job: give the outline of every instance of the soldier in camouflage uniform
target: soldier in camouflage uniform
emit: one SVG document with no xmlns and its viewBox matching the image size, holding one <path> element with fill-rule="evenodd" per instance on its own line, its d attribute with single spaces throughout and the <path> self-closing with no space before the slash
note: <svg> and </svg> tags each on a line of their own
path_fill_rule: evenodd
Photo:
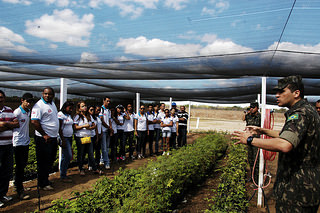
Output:
<svg viewBox="0 0 320 213">
<path fill-rule="evenodd" d="M 274 191 L 276 199 L 276 212 L 312 212 L 316 213 L 318 209 L 320 201 L 320 119 L 314 107 L 307 100 L 303 99 L 304 95 L 304 87 L 300 76 L 290 76 L 278 81 L 278 85 L 275 89 L 277 90 L 276 96 L 278 105 L 282 107 L 287 107 L 290 109 L 285 113 L 286 121 L 284 127 L 280 132 L 256 127 L 250 127 L 251 132 L 243 132 L 235 131 L 233 139 L 240 140 L 235 144 L 246 144 L 250 146 L 254 146 L 265 149 L 279 152 L 277 176 L 274 186 Z M 272 137 L 272 139 L 261 139 L 251 137 L 253 132 L 259 134 L 265 134 Z"/>
<path fill-rule="evenodd" d="M 259 106 L 257 102 L 252 102 L 250 105 L 250 110 L 249 112 L 245 114 L 244 119 L 246 122 L 246 126 L 255 126 L 260 127 L 261 125 L 261 115 L 258 110 L 259 108 Z M 248 149 L 248 160 L 250 167 L 250 181 L 252 176 L 251 176 L 253 169 L 254 169 L 254 179 L 257 184 L 258 181 L 258 177 L 259 173 L 258 164 L 254 168 L 254 164 L 258 150 L 258 148 L 253 146 L 249 146 Z M 260 136 L 256 136 L 254 137 L 258 137 Z"/>
</svg>

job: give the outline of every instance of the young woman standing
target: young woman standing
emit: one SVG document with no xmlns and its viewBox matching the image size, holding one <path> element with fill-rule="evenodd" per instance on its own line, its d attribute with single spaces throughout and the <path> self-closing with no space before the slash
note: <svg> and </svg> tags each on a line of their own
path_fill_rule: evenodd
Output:
<svg viewBox="0 0 320 213">
<path fill-rule="evenodd" d="M 171 127 L 173 126 L 173 122 L 171 116 L 170 118 L 169 110 L 167 109 L 164 110 L 165 116 L 161 119 L 161 123 L 160 125 L 162 128 L 163 146 L 163 155 L 167 154 L 168 156 L 169 154 L 169 143 L 171 135 Z"/>
</svg>

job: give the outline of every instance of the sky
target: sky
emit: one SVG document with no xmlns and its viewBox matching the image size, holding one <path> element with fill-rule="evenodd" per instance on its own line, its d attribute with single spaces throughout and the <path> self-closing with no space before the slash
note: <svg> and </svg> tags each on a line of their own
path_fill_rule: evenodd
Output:
<svg viewBox="0 0 320 213">
<path fill-rule="evenodd" d="M 320 53 L 319 33 L 320 29 L 320 1 L 312 0 L 266 0 L 172 0 L 86 0 L 0 0 L 0 65 L 17 68 L 18 64 L 11 65 L 9 61 L 30 60 L 82 63 L 93 62 L 105 63 L 119 61 L 144 60 L 208 56 L 223 54 L 242 53 L 271 50 L 295 51 L 316 54 Z M 140 81 L 131 81 L 130 88 L 143 84 L 153 87 L 186 88 L 207 88 L 209 82 L 214 88 L 227 80 L 217 81 L 209 78 L 204 80 L 175 82 L 159 81 L 155 79 Z M 307 68 L 305 58 L 291 58 L 286 61 L 296 67 Z M 57 71 L 62 68 L 22 64 L 22 68 L 38 69 L 38 74 L 50 68 Z M 128 81 L 117 80 L 114 85 L 127 85 Z M 244 85 L 239 80 L 232 80 L 231 84 Z M 73 68 L 68 69 L 63 66 L 63 72 L 74 72 Z M 311 68 L 317 60 L 311 58 L 309 63 Z M 247 67 L 245 63 L 241 62 L 232 66 L 242 66 Z M 174 62 L 167 62 L 176 68 L 178 65 Z M 49 80 L 54 84 L 58 84 L 57 80 Z M 243 83 L 252 83 L 252 78 Z M 200 66 L 199 71 L 206 72 Z M 226 66 L 222 61 L 220 66 Z M 35 83 L 31 80 L 28 84 Z"/>
</svg>

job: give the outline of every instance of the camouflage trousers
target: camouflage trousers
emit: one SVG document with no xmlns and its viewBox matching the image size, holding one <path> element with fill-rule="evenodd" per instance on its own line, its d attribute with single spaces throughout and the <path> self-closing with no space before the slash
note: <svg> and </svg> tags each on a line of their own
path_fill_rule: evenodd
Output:
<svg viewBox="0 0 320 213">
<path fill-rule="evenodd" d="M 276 211 L 276 213 L 317 213 L 319 205 L 315 206 L 297 206 L 285 204 L 276 202 L 276 207 L 275 205 Z"/>
</svg>

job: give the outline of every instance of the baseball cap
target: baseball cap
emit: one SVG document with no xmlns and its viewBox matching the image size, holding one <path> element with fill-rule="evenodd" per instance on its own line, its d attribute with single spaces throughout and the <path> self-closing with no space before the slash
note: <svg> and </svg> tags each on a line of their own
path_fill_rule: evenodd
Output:
<svg viewBox="0 0 320 213">
<path fill-rule="evenodd" d="M 176 106 L 176 103 L 174 102 L 172 102 L 172 106 Z"/>
<path fill-rule="evenodd" d="M 302 79 L 300 75 L 295 75 L 297 76 L 289 76 L 278 80 L 278 85 L 272 89 L 276 90 L 282 90 L 288 86 L 290 84 L 300 84 L 302 83 Z"/>
</svg>

